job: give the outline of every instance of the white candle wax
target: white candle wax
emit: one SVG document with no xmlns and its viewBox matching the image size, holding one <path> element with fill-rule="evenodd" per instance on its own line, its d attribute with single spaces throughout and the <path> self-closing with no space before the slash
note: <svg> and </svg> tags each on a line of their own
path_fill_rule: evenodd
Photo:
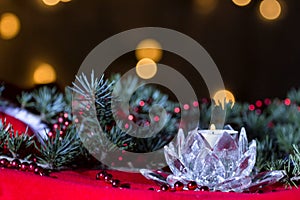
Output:
<svg viewBox="0 0 300 200">
<path fill-rule="evenodd" d="M 199 131 L 207 141 L 212 148 L 214 147 L 218 139 L 221 137 L 222 133 L 226 132 L 231 135 L 239 133 L 237 132 L 239 131 L 231 130 L 225 130 L 218 129 L 214 130 L 201 130 Z"/>
</svg>

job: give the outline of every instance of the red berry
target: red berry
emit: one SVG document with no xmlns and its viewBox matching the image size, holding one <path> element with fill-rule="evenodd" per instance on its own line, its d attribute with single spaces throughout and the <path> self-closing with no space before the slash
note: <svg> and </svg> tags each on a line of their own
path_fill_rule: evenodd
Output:
<svg viewBox="0 0 300 200">
<path fill-rule="evenodd" d="M 0 158 L 0 167 L 8 167 L 9 163 L 9 162 L 6 158 L 2 158 L 1 160 Z"/>
<path fill-rule="evenodd" d="M 34 172 L 34 170 L 37 166 L 37 164 L 33 162 L 31 163 L 30 163 L 28 167 L 28 171 L 33 172 Z"/>
<path fill-rule="evenodd" d="M 19 170 L 23 171 L 27 171 L 29 166 L 30 165 L 26 162 L 24 162 L 19 165 Z"/>
<path fill-rule="evenodd" d="M 37 170 L 37 172 L 34 172 L 38 175 L 43 176 L 48 176 L 49 174 L 49 172 L 45 170 L 45 169 L 41 167 L 36 167 L 40 169 Z"/>
<path fill-rule="evenodd" d="M 19 160 L 17 159 L 15 159 L 11 161 L 9 165 L 11 167 L 9 168 L 18 169 L 20 164 L 21 164 Z"/>
<path fill-rule="evenodd" d="M 116 179 L 115 179 L 113 180 L 112 181 L 112 187 L 119 187 L 120 185 L 120 180 Z"/>
<path fill-rule="evenodd" d="M 40 173 L 44 170 L 40 167 L 38 166 L 34 168 L 34 173 L 40 175 Z"/>
<path fill-rule="evenodd" d="M 194 181 L 190 181 L 187 185 L 188 189 L 191 190 L 195 190 L 197 187 L 197 183 Z"/>
<path fill-rule="evenodd" d="M 104 180 L 105 175 L 107 174 L 106 171 L 100 171 L 100 172 L 96 174 L 96 180 Z"/>
<path fill-rule="evenodd" d="M 163 184 L 162 186 L 161 184 L 160 190 L 163 191 L 168 191 L 169 189 L 169 185 L 165 184 Z"/>
<path fill-rule="evenodd" d="M 182 182 L 178 181 L 174 184 L 174 185 L 175 190 L 178 191 L 182 191 L 184 187 L 184 184 Z"/>
<path fill-rule="evenodd" d="M 104 181 L 108 183 L 111 183 L 112 182 L 112 178 L 113 178 L 112 174 L 106 174 L 104 177 Z"/>
<path fill-rule="evenodd" d="M 198 188 L 200 189 L 198 190 L 203 191 L 209 191 L 209 188 L 206 186 L 202 186 Z"/>
</svg>

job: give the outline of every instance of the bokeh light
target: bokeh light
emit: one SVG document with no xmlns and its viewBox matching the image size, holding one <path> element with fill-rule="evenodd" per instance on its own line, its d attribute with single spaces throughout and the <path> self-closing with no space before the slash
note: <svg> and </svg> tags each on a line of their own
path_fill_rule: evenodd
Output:
<svg viewBox="0 0 300 200">
<path fill-rule="evenodd" d="M 47 84 L 52 83 L 56 81 L 56 73 L 53 67 L 53 66 L 50 65 L 46 63 L 43 63 L 39 65 L 38 66 L 35 70 L 33 75 L 33 79 L 35 84 Z"/>
<path fill-rule="evenodd" d="M 261 15 L 264 19 L 270 20 L 274 20 L 278 18 L 279 18 L 280 15 L 282 10 L 281 7 L 280 3 L 276 0 L 264 0 L 260 3 L 259 10 L 259 11 Z"/>
<path fill-rule="evenodd" d="M 159 116 L 154 116 L 154 118 L 153 118 L 155 122 L 157 122 L 161 119 L 160 118 Z"/>
<path fill-rule="evenodd" d="M 262 107 L 263 104 L 261 100 L 257 100 L 255 104 L 257 107 Z"/>
<path fill-rule="evenodd" d="M 149 79 L 154 77 L 157 72 L 157 66 L 155 62 L 151 59 L 147 58 L 143 58 L 137 63 L 136 68 L 136 72 L 139 77 L 143 79 Z"/>
<path fill-rule="evenodd" d="M 5 13 L 1 15 L 0 22 L 0 32 L 1 38 L 6 39 L 6 40 L 14 38 L 19 32 L 20 30 L 20 21 L 18 17 L 15 14 L 11 13 Z"/>
<path fill-rule="evenodd" d="M 45 5 L 50 6 L 54 6 L 60 2 L 60 0 L 42 0 Z"/>
<path fill-rule="evenodd" d="M 254 111 L 255 109 L 255 105 L 251 104 L 250 104 L 248 108 L 250 111 Z"/>
<path fill-rule="evenodd" d="M 252 0 L 232 0 L 233 3 L 239 6 L 244 6 L 248 5 L 251 1 Z"/>
<path fill-rule="evenodd" d="M 291 100 L 288 98 L 287 97 L 284 101 L 284 104 L 287 106 L 291 105 Z"/>
<path fill-rule="evenodd" d="M 197 12 L 201 14 L 208 14 L 212 12 L 217 6 L 218 1 L 216 0 L 194 0 L 194 7 Z"/>
<path fill-rule="evenodd" d="M 184 104 L 183 106 L 184 110 L 189 110 L 190 106 L 188 104 Z"/>
<path fill-rule="evenodd" d="M 174 110 L 175 113 L 179 113 L 180 112 L 180 108 L 179 107 L 175 107 Z"/>
<path fill-rule="evenodd" d="M 144 58 L 148 58 L 156 62 L 158 62 L 162 57 L 162 48 L 160 44 L 160 43 L 153 39 L 146 39 L 144 40 L 143 40 L 137 45 L 135 53 L 137 59 L 140 60 Z"/>
<path fill-rule="evenodd" d="M 62 2 L 70 2 L 72 0 L 59 0 Z"/>
<path fill-rule="evenodd" d="M 224 108 L 226 102 L 227 105 L 227 103 L 231 103 L 231 106 L 232 108 L 235 102 L 235 98 L 234 96 L 230 91 L 226 90 L 220 90 L 218 91 L 214 94 L 213 99 L 218 107 L 221 103 L 222 108 Z"/>
<path fill-rule="evenodd" d="M 193 104 L 194 107 L 198 107 L 199 106 L 199 102 L 198 101 L 194 101 Z"/>
</svg>

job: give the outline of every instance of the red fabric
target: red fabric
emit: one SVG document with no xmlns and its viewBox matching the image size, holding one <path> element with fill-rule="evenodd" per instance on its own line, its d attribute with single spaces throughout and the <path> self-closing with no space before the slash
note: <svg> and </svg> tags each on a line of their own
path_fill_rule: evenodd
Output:
<svg viewBox="0 0 300 200">
<path fill-rule="evenodd" d="M 149 191 L 148 188 L 152 187 L 159 188 L 153 182 L 146 179 L 140 174 L 112 171 L 109 172 L 112 173 L 113 177 L 119 179 L 123 183 L 130 183 L 132 189 L 124 189 L 112 188 L 110 184 L 107 184 L 102 181 L 95 180 L 95 176 L 98 171 L 65 171 L 57 173 L 52 173 L 50 177 L 41 177 L 32 173 L 8 169 L 0 169 L 0 199 L 10 200 L 21 199 L 27 200 L 36 199 L 48 200 L 59 199 L 98 199 L 139 200 L 170 199 L 175 200 L 190 199 L 243 199 L 247 200 L 290 199 L 288 200 L 299 199 L 300 194 L 300 190 L 296 189 L 279 191 L 260 194 L 231 193 L 215 192 L 197 192 L 193 191 L 173 192 L 161 192 Z"/>
</svg>

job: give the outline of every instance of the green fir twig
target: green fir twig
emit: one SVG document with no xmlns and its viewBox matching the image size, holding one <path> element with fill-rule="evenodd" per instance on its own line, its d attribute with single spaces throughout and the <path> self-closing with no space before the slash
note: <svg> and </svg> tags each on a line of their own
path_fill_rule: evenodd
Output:
<svg viewBox="0 0 300 200">
<path fill-rule="evenodd" d="M 38 162 L 39 162 L 48 166 L 46 167 L 53 170 L 57 170 L 65 168 L 69 164 L 76 159 L 76 157 L 80 156 L 81 147 L 81 143 L 74 126 L 71 127 L 70 126 L 66 132 L 65 131 L 65 136 L 61 138 L 60 131 L 61 130 L 57 130 L 55 135 L 53 136 L 48 136 L 47 138 L 43 138 L 43 140 L 41 144 L 39 144 L 35 143 L 35 148 L 39 151 Z"/>
</svg>

